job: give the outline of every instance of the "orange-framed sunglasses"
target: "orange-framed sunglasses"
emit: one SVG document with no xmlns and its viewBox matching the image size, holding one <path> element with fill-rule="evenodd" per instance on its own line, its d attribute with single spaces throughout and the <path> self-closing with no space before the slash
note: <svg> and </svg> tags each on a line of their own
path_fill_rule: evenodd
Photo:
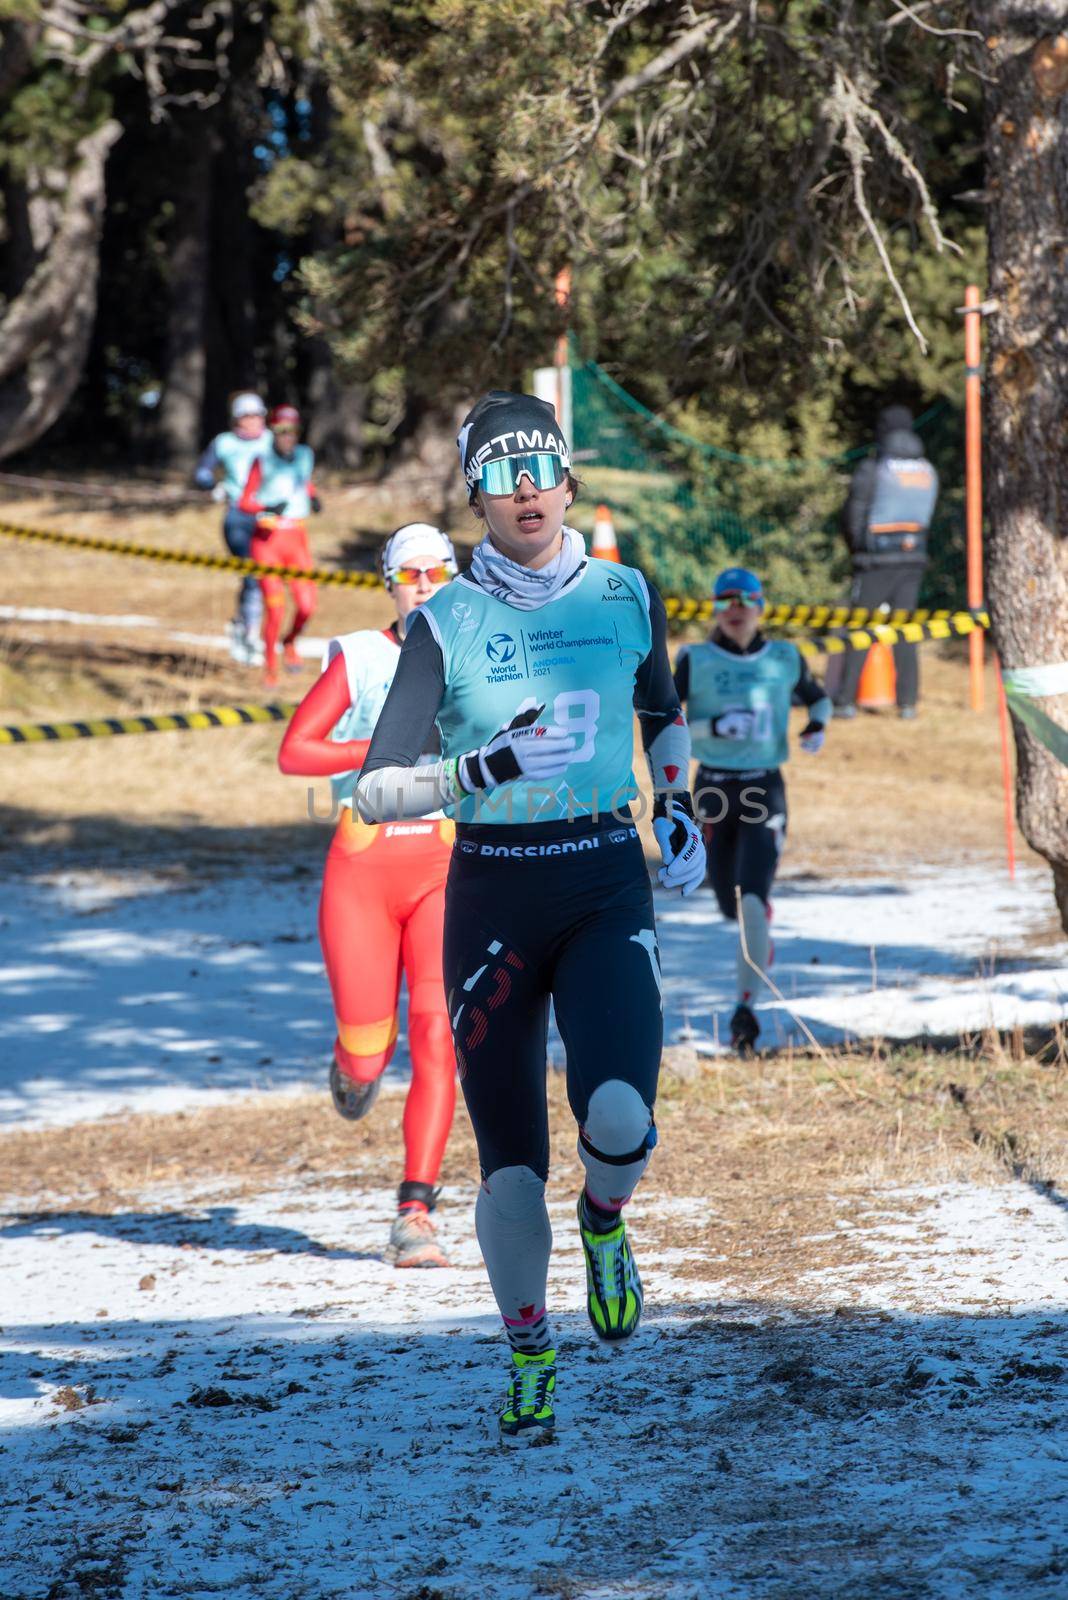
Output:
<svg viewBox="0 0 1068 1600">
<path fill-rule="evenodd" d="M 385 574 L 389 582 L 408 586 L 417 584 L 424 575 L 432 584 L 445 584 L 456 574 L 456 567 L 450 562 L 424 566 L 409 564 L 393 569 Z"/>
</svg>

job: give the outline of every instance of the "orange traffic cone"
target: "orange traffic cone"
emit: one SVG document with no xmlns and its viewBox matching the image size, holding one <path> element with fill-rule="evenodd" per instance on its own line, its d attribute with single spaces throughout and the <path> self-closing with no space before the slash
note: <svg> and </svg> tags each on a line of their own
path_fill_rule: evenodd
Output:
<svg viewBox="0 0 1068 1600">
<path fill-rule="evenodd" d="M 894 706 L 896 698 L 896 674 L 892 650 L 886 643 L 876 642 L 870 647 L 859 683 L 856 700 L 857 705 L 866 709 L 875 709 Z"/>
<path fill-rule="evenodd" d="M 612 518 L 608 507 L 602 504 L 597 507 L 594 521 L 592 545 L 592 554 L 599 559 L 617 562 L 621 560 Z"/>
</svg>

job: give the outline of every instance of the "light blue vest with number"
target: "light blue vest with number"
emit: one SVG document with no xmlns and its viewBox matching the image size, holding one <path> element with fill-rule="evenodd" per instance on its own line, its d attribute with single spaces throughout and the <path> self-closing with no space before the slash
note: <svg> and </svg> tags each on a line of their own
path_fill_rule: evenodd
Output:
<svg viewBox="0 0 1068 1600">
<path fill-rule="evenodd" d="M 732 717 L 732 724 L 741 737 L 711 737 L 691 726 L 693 756 L 705 766 L 724 771 L 774 770 L 788 759 L 788 729 L 792 692 L 800 677 L 801 659 L 796 645 L 786 640 L 770 640 L 754 654 L 738 655 L 710 641 L 682 647 L 689 660 L 689 689 L 686 706 L 687 719 L 692 725 L 711 718 Z"/>
<path fill-rule="evenodd" d="M 589 557 L 585 569 L 567 590 L 536 610 L 517 610 L 461 576 L 437 592 L 422 608 L 444 657 L 445 692 L 437 717 L 444 756 L 457 757 L 484 744 L 522 709 L 544 705 L 539 722 L 563 725 L 575 736 L 578 745 L 562 778 L 549 785 L 517 781 L 485 794 L 462 798 L 453 813 L 459 821 L 518 825 L 620 811 L 638 792 L 632 771 L 635 673 L 651 649 L 648 588 L 637 570 Z"/>
<path fill-rule="evenodd" d="M 290 456 L 283 456 L 276 451 L 273 446 L 261 458 L 261 481 L 257 494 L 259 504 L 266 507 L 284 503 L 284 516 L 294 519 L 305 519 L 310 513 L 310 487 L 313 475 L 315 458 L 312 449 L 304 444 L 297 444 Z"/>
<path fill-rule="evenodd" d="M 256 439 L 243 438 L 232 432 L 221 433 L 214 439 L 213 444 L 216 460 L 222 470 L 227 503 L 234 505 L 240 500 L 253 462 L 273 447 L 272 435 L 266 430 Z"/>
<path fill-rule="evenodd" d="M 385 630 L 361 630 L 329 640 L 323 663 L 324 671 L 340 653 L 344 658 L 351 705 L 332 730 L 330 737 L 335 743 L 370 739 L 392 683 L 400 653 L 400 647 L 392 634 Z M 357 769 L 331 776 L 330 781 L 335 803 L 351 807 L 353 791 L 360 774 Z"/>
</svg>

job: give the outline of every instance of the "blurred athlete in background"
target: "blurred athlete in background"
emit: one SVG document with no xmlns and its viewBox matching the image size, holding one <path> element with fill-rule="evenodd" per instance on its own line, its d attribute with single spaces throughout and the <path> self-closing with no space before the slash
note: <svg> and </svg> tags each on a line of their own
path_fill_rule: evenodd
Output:
<svg viewBox="0 0 1068 1600">
<path fill-rule="evenodd" d="M 257 522 L 253 514 L 242 510 L 239 504 L 253 461 L 272 446 L 266 426 L 267 409 L 259 395 L 249 392 L 235 394 L 230 403 L 231 429 L 214 437 L 196 465 L 194 480 L 198 488 L 211 490 L 227 504 L 223 525 L 223 538 L 232 555 L 248 560 Z M 227 628 L 231 658 L 246 665 L 255 664 L 262 660 L 263 650 L 260 634 L 262 599 L 258 580 L 250 575 L 241 581 L 237 612 Z M 216 474 L 223 474 L 216 484 Z"/>
<path fill-rule="evenodd" d="M 396 1044 L 399 989 L 402 972 L 407 976 L 411 1080 L 403 1120 L 405 1163 L 387 1254 L 399 1268 L 448 1265 L 434 1229 L 435 1187 L 455 1107 L 455 1060 L 442 979 L 442 935 L 445 883 L 455 828 L 442 814 L 377 826 L 367 824 L 352 810 L 352 793 L 367 754 L 371 734 L 392 682 L 409 618 L 457 572 L 455 557 L 449 537 L 429 524 L 409 524 L 395 531 L 384 547 L 381 569 L 397 615 L 388 629 L 359 631 L 330 640 L 323 674 L 301 704 L 287 730 L 278 755 L 283 773 L 329 777 L 342 815 L 326 861 L 318 929 L 338 1022 L 329 1075 L 334 1102 L 341 1114 L 357 1121 L 371 1110 Z"/>
<path fill-rule="evenodd" d="M 912 413 L 906 406 L 894 405 L 882 409 L 877 420 L 875 454 L 864 459 L 854 472 L 842 518 L 842 528 L 851 553 L 853 574 L 850 603 L 872 609 L 884 604 L 892 609 L 913 610 L 917 605 L 928 558 L 928 535 L 938 499 L 938 475 L 913 427 Z M 916 643 L 902 640 L 893 645 L 896 680 L 896 700 L 900 717 L 910 719 L 916 716 L 919 693 L 919 661 Z M 836 716 L 855 717 L 855 700 L 867 652 L 850 651 L 844 655 L 840 682 L 835 694 Z"/>
<path fill-rule="evenodd" d="M 786 835 L 787 805 L 781 766 L 788 758 L 789 713 L 794 698 L 808 709 L 809 719 L 800 736 L 801 749 L 811 754 L 820 751 L 833 708 L 820 683 L 811 675 L 795 643 L 767 639 L 759 628 L 766 601 L 759 578 L 747 569 L 732 568 L 718 574 L 714 588 L 715 623 L 708 641 L 679 648 L 674 683 L 685 709 L 699 768 L 693 789 L 698 816 L 703 817 L 709 878 L 723 916 L 741 922 L 737 963 L 737 1002 L 730 1024 L 732 1047 L 750 1053 L 760 1033 L 753 1005 L 763 983 L 756 968 L 766 973 L 771 959 L 771 890 Z"/>
<path fill-rule="evenodd" d="M 240 501 L 240 510 L 255 517 L 255 530 L 250 547 L 251 558 L 260 563 L 311 571 L 312 563 L 305 518 L 322 507 L 313 483 L 314 453 L 308 445 L 298 443 L 301 424 L 300 413 L 291 405 L 273 407 L 268 418 L 268 447 L 252 461 Z M 301 662 L 295 642 L 316 607 L 316 585 L 308 579 L 271 576 L 258 579 L 264 600 L 264 682 L 270 687 L 277 683 L 277 649 L 285 604 L 284 587 L 288 582 L 295 609 L 293 621 L 282 642 L 286 670 L 300 670 Z"/>
</svg>

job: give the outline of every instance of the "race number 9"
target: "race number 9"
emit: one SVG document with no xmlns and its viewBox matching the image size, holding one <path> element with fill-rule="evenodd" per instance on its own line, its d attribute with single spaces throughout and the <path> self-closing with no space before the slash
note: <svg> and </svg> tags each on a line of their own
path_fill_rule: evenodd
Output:
<svg viewBox="0 0 1068 1600">
<path fill-rule="evenodd" d="M 595 739 L 600 707 L 600 698 L 598 692 L 591 690 L 563 691 L 555 697 L 553 704 L 553 716 L 556 724 L 581 741 L 568 764 L 587 762 L 593 759 L 595 752 Z"/>
</svg>

